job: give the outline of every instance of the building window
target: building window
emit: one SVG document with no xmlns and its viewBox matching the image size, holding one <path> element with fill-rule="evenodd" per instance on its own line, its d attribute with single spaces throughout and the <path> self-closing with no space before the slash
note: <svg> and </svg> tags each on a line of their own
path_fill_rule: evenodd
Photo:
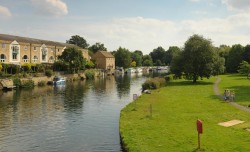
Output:
<svg viewBox="0 0 250 152">
<path fill-rule="evenodd" d="M 23 62 L 28 62 L 28 57 L 29 56 L 25 55 L 23 57 Z"/>
<path fill-rule="evenodd" d="M 36 47 L 34 47 L 34 51 L 36 51 Z"/>
<path fill-rule="evenodd" d="M 46 61 L 46 58 L 48 53 L 47 48 L 43 47 L 42 48 L 41 50 L 42 54 L 42 61 Z"/>
<path fill-rule="evenodd" d="M 3 54 L 1 54 L 0 58 L 0 62 L 5 62 L 6 58 L 7 57 Z"/>
<path fill-rule="evenodd" d="M 19 47 L 17 46 L 13 46 L 11 47 L 12 49 L 12 58 L 13 60 L 17 60 L 17 56 L 19 52 Z"/>
<path fill-rule="evenodd" d="M 52 55 L 49 59 L 49 62 L 52 63 L 54 62 L 54 57 Z"/>
<path fill-rule="evenodd" d="M 24 46 L 24 50 L 27 51 L 28 49 L 28 47 L 26 46 Z"/>
<path fill-rule="evenodd" d="M 58 53 L 60 50 L 61 49 L 58 49 Z"/>
<path fill-rule="evenodd" d="M 36 56 L 33 57 L 33 62 L 36 63 L 38 59 L 38 57 Z"/>
<path fill-rule="evenodd" d="M 6 44 L 4 43 L 2 43 L 2 48 L 5 49 L 6 48 Z"/>
</svg>

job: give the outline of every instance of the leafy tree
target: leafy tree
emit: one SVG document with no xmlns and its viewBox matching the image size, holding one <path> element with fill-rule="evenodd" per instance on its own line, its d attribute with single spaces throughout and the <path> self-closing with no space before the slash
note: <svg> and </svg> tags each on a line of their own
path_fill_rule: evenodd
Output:
<svg viewBox="0 0 250 152">
<path fill-rule="evenodd" d="M 84 38 L 79 36 L 80 35 L 74 35 L 73 37 L 72 35 L 70 39 L 66 41 L 66 43 L 73 44 L 82 48 L 88 48 L 89 44 L 87 42 Z"/>
<path fill-rule="evenodd" d="M 68 48 L 64 50 L 61 56 L 58 57 L 58 59 L 62 61 L 68 65 L 69 67 L 69 69 L 68 69 L 70 73 L 74 73 L 79 71 L 80 69 L 84 69 L 85 61 L 85 59 L 84 59 L 81 51 L 75 48 Z"/>
<path fill-rule="evenodd" d="M 162 66 L 163 65 L 161 61 L 162 60 L 157 59 L 159 60 L 155 60 L 157 61 L 153 64 L 156 66 Z"/>
<path fill-rule="evenodd" d="M 232 73 L 238 72 L 237 71 L 239 66 L 243 59 L 242 54 L 243 56 L 244 49 L 242 45 L 238 44 L 237 45 L 233 45 L 229 52 L 228 59 L 227 58 L 226 68 L 227 72 Z"/>
<path fill-rule="evenodd" d="M 244 48 L 243 56 L 243 60 L 248 62 L 249 64 L 250 62 L 250 45 L 246 45 Z"/>
<path fill-rule="evenodd" d="M 139 50 L 137 50 L 133 52 L 139 54 L 142 58 L 143 56 L 143 52 Z"/>
<path fill-rule="evenodd" d="M 105 45 L 99 42 L 96 43 L 90 47 L 89 48 L 90 51 L 94 53 L 96 53 L 98 51 L 107 51 L 107 48 L 104 46 Z"/>
<path fill-rule="evenodd" d="M 238 72 L 242 74 L 247 76 L 247 79 L 249 77 L 250 73 L 250 64 L 246 61 L 242 61 L 240 64 Z"/>
<path fill-rule="evenodd" d="M 131 67 L 136 67 L 137 63 L 134 61 L 131 62 Z"/>
<path fill-rule="evenodd" d="M 182 51 L 181 53 L 173 58 L 171 63 L 170 66 L 170 72 L 175 74 L 175 77 L 181 78 L 184 70 L 183 65 L 183 58 Z"/>
<path fill-rule="evenodd" d="M 220 57 L 219 52 L 215 52 L 215 54 L 213 58 L 213 69 L 212 73 L 213 75 L 217 75 L 221 74 L 225 72 L 225 59 L 224 57 Z"/>
<path fill-rule="evenodd" d="M 169 47 L 169 48 L 166 52 L 166 58 L 165 63 L 166 65 L 170 65 L 172 61 L 172 59 L 178 55 L 179 53 L 180 55 L 180 51 L 181 51 L 179 47 L 175 46 L 173 46 Z"/>
<path fill-rule="evenodd" d="M 128 49 L 123 48 L 119 47 L 120 48 L 116 51 L 115 56 L 115 58 L 116 66 L 123 67 L 125 70 L 125 68 L 129 68 L 131 63 L 131 54 Z"/>
<path fill-rule="evenodd" d="M 185 42 L 185 46 L 183 51 L 180 57 L 174 62 L 178 61 L 175 64 L 175 69 L 171 71 L 176 71 L 178 75 L 180 72 L 179 70 L 183 71 L 186 75 L 186 78 L 191 79 L 192 79 L 194 83 L 195 83 L 200 76 L 201 80 L 204 76 L 205 77 L 209 78 L 212 74 L 214 65 L 213 63 L 214 53 L 212 44 L 210 40 L 203 38 L 203 36 L 197 35 L 196 34 L 192 36 Z"/>
<path fill-rule="evenodd" d="M 165 49 L 160 46 L 159 47 L 153 50 L 154 51 L 150 53 L 150 55 L 152 58 L 154 64 L 156 64 L 156 61 L 159 60 L 160 60 L 162 64 L 165 64 L 166 57 L 166 53 Z M 159 61 L 158 62 L 159 64 Z"/>
<path fill-rule="evenodd" d="M 151 56 L 149 55 L 144 55 L 143 58 L 143 64 L 141 65 L 146 66 L 153 66 L 153 62 Z"/>
<path fill-rule="evenodd" d="M 142 54 L 140 52 L 136 51 L 131 54 L 132 61 L 135 61 L 136 62 L 136 66 L 142 66 Z"/>
<path fill-rule="evenodd" d="M 86 61 L 85 66 L 87 69 L 94 68 L 95 66 L 95 64 L 90 60 L 88 61 Z"/>
</svg>

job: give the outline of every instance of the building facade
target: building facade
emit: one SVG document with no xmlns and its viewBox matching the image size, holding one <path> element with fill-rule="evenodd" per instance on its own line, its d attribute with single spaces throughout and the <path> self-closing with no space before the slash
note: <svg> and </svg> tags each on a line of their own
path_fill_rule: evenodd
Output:
<svg viewBox="0 0 250 152">
<path fill-rule="evenodd" d="M 88 60 L 89 60 L 88 50 L 84 49 L 80 49 L 80 48 L 74 45 L 70 44 L 51 41 L 45 40 L 36 39 L 24 37 L 9 35 L 4 34 L 0 34 L 0 61 L 1 63 L 21 65 L 25 63 L 39 64 L 43 63 L 47 63 L 51 64 L 57 61 L 59 55 L 61 55 L 63 51 L 67 48 L 73 47 L 77 47 L 79 49 L 83 52 L 83 57 Z"/>
<path fill-rule="evenodd" d="M 115 68 L 115 58 L 110 52 L 104 51 L 99 51 L 95 53 L 93 57 L 93 59 L 94 59 L 96 63 L 96 67 L 100 69 L 109 70 L 114 70 Z"/>
</svg>

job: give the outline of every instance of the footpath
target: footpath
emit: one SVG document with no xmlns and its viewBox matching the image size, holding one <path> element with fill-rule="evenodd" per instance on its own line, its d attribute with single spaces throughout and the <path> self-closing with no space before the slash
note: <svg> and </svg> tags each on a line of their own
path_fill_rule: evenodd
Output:
<svg viewBox="0 0 250 152">
<path fill-rule="evenodd" d="M 218 86 L 221 80 L 221 78 L 217 78 L 217 79 L 214 84 L 213 87 L 213 88 L 215 95 L 216 95 L 222 100 L 224 100 L 224 96 L 220 94 L 219 87 Z M 227 102 L 239 109 L 246 112 L 250 113 L 250 108 L 240 105 L 235 102 Z"/>
</svg>

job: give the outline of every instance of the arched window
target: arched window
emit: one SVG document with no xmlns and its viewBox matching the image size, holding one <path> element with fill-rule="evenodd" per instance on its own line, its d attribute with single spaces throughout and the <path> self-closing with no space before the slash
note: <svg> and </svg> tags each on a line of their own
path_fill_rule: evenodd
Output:
<svg viewBox="0 0 250 152">
<path fill-rule="evenodd" d="M 1 54 L 0 58 L 0 62 L 5 62 L 6 58 L 7 57 L 3 54 Z"/>
<path fill-rule="evenodd" d="M 54 62 L 54 57 L 52 55 L 49 59 L 49 62 L 52 63 Z"/>
<path fill-rule="evenodd" d="M 28 62 L 28 60 L 29 60 L 27 55 L 24 55 L 23 58 L 23 62 Z"/>
<path fill-rule="evenodd" d="M 36 63 L 38 59 L 38 57 L 36 56 L 33 57 L 33 62 Z"/>
</svg>

